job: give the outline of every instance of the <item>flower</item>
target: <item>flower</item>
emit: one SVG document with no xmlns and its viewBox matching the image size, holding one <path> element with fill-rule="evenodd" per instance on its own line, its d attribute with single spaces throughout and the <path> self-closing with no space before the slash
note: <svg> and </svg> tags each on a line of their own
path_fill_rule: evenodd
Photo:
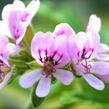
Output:
<svg viewBox="0 0 109 109">
<path fill-rule="evenodd" d="M 0 32 L 0 33 L 4 33 L 2 34 L 12 37 L 16 42 L 16 44 L 19 44 L 22 40 L 25 34 L 27 28 L 29 24 L 30 24 L 33 17 L 38 10 L 40 5 L 40 4 L 39 0 L 35 1 L 37 0 L 32 0 L 28 5 L 26 8 L 23 2 L 19 0 L 16 0 L 12 3 L 14 4 L 9 4 L 4 7 L 2 13 L 2 17 L 3 21 L 0 21 L 0 25 L 3 27 L 1 31 Z"/>
<path fill-rule="evenodd" d="M 35 70 L 33 70 L 33 71 L 23 75 L 20 79 L 19 84 L 24 88 L 28 88 L 30 87 L 39 80 L 39 82 L 36 91 L 36 95 L 40 97 L 44 97 L 47 96 L 50 90 L 50 87 L 51 81 L 54 77 L 60 80 L 63 84 L 68 85 L 72 82 L 73 78 L 73 76 L 72 72 L 61 69 L 59 69 L 66 65 L 69 61 L 69 57 L 67 51 L 65 50 L 67 50 L 66 38 L 65 36 L 61 37 L 58 37 L 54 38 L 53 34 L 49 32 L 46 33 L 38 32 L 33 39 L 31 45 L 31 50 L 33 58 L 35 58 L 36 62 L 37 62 L 43 67 Z"/>
<path fill-rule="evenodd" d="M 98 77 L 100 76 L 102 77 L 109 74 L 109 63 L 104 61 L 106 61 L 108 59 L 109 55 L 103 53 L 107 50 L 108 52 L 109 48 L 105 45 L 100 43 L 100 39 L 99 32 L 101 26 L 101 22 L 99 18 L 95 15 L 91 15 L 89 21 L 86 32 L 80 32 L 74 37 L 70 37 L 69 42 L 69 52 L 71 59 L 73 70 L 75 70 L 76 71 L 74 73 L 78 76 L 82 76 L 89 84 L 91 86 L 96 89 L 101 90 L 105 89 L 104 88 L 104 85 L 103 80 Z M 106 58 L 101 58 L 104 56 Z"/>
<path fill-rule="evenodd" d="M 12 52 L 11 51 L 13 46 L 15 46 L 13 44 L 9 43 L 8 39 L 6 39 L 8 38 L 4 36 L 0 36 L 0 89 L 2 89 L 8 82 L 11 76 L 12 76 L 11 67 L 8 62 L 9 55 L 12 55 L 10 54 L 14 52 Z M 9 49 L 9 45 L 11 48 L 11 49 Z M 12 47 L 10 46 L 12 45 Z"/>
</svg>

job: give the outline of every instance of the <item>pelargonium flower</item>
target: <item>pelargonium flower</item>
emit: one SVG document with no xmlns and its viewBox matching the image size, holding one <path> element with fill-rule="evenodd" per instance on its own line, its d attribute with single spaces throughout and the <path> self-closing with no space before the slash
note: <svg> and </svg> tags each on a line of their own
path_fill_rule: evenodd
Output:
<svg viewBox="0 0 109 109">
<path fill-rule="evenodd" d="M 38 81 L 39 81 L 38 85 L 36 89 L 36 95 L 40 97 L 42 97 L 47 96 L 50 90 L 50 86 L 51 82 L 54 77 L 60 80 L 63 84 L 68 85 L 72 82 L 73 78 L 73 76 L 72 72 L 61 69 L 59 69 L 66 65 L 69 61 L 69 57 L 67 51 L 66 37 L 65 36 L 61 37 L 58 37 L 54 38 L 53 34 L 49 32 L 46 33 L 38 32 L 33 39 L 31 45 L 31 50 L 33 58 L 35 58 L 36 62 L 40 64 L 42 67 L 43 68 L 38 68 L 35 70 L 33 70 L 33 71 L 23 75 L 20 79 L 20 85 L 24 88 L 28 88 L 32 86 L 32 85 Z"/>
<path fill-rule="evenodd" d="M 8 62 L 9 56 L 16 51 L 12 50 L 15 49 L 16 45 L 15 47 L 14 44 L 10 43 L 7 38 L 7 37 L 1 35 L 0 38 L 0 89 L 1 89 L 7 84 L 9 80 L 12 75 L 11 68 L 10 64 Z"/>
<path fill-rule="evenodd" d="M 106 56 L 107 59 L 109 56 L 109 55 L 105 54 L 105 51 L 108 50 L 109 50 L 107 46 L 105 44 L 101 44 L 100 42 L 99 29 L 100 31 L 101 22 L 99 18 L 94 15 L 91 15 L 89 21 L 86 32 L 80 32 L 74 37 L 70 37 L 69 42 L 69 53 L 72 61 L 72 65 L 76 75 L 81 76 L 88 82 L 90 86 L 94 87 L 96 89 L 100 90 L 104 89 L 104 84 L 102 80 L 102 77 L 100 80 L 99 76 L 103 77 L 101 76 L 109 75 L 109 63 L 104 61 L 108 60 L 104 58 L 101 56 Z"/>
<path fill-rule="evenodd" d="M 9 4 L 4 7 L 2 13 L 2 17 L 3 21 L 0 22 L 0 25 L 2 25 L 2 31 L 1 29 L 0 33 L 4 33 L 2 34 L 12 37 L 16 42 L 16 44 L 19 44 L 23 38 L 25 34 L 27 27 L 31 22 L 32 19 L 36 12 L 38 11 L 40 4 L 39 0 L 35 1 L 37 0 L 32 0 L 28 5 L 26 8 L 24 4 L 21 0 L 16 0 L 12 3 L 14 4 Z"/>
</svg>

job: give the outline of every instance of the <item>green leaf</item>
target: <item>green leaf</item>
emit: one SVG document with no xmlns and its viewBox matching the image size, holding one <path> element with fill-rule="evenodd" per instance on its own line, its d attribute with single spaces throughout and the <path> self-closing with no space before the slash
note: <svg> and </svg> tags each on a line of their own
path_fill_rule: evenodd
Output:
<svg viewBox="0 0 109 109">
<path fill-rule="evenodd" d="M 36 61 L 32 61 L 26 64 L 30 67 L 28 68 L 34 69 L 41 68 L 41 64 L 40 66 Z"/>
<path fill-rule="evenodd" d="M 22 41 L 23 42 L 23 46 L 26 48 L 28 53 L 30 53 L 30 51 L 31 41 L 34 35 L 33 31 L 31 26 L 28 26 L 27 30 L 24 37 Z"/>
<path fill-rule="evenodd" d="M 44 98 L 40 97 L 42 98 L 37 97 L 35 93 L 37 85 L 38 84 L 36 84 L 33 89 L 32 96 L 32 103 L 34 107 L 36 107 L 40 106 L 43 102 L 45 98 L 43 97 Z"/>
<path fill-rule="evenodd" d="M 82 78 L 81 83 L 82 87 L 82 91 L 80 92 L 75 94 L 74 96 L 84 102 L 91 102 L 102 105 L 107 104 L 109 103 L 109 85 L 106 85 L 105 89 L 101 91 L 95 89 L 88 85 L 88 83 L 84 80 Z"/>
</svg>

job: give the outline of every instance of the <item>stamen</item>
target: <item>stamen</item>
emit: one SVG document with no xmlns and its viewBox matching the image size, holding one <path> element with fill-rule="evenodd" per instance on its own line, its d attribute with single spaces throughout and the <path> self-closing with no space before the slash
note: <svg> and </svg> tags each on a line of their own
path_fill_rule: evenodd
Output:
<svg viewBox="0 0 109 109">
<path fill-rule="evenodd" d="M 90 59 L 91 56 L 92 56 L 92 53 L 93 53 L 94 49 L 93 48 L 89 48 L 87 51 L 85 48 L 83 48 L 82 52 L 79 51 L 78 53 L 78 55 L 80 58 L 78 61 L 77 64 L 81 64 L 84 67 L 85 73 L 90 73 L 90 68 L 91 68 L 91 65 L 90 64 L 88 64 L 88 59 Z M 81 63 L 82 63 L 82 64 Z"/>
<path fill-rule="evenodd" d="M 55 65 L 59 64 L 59 61 L 62 59 L 63 55 L 60 55 L 59 59 L 55 61 Z"/>
<path fill-rule="evenodd" d="M 43 63 L 41 55 L 41 50 L 40 49 L 38 50 L 39 56 L 39 60 Z"/>
</svg>

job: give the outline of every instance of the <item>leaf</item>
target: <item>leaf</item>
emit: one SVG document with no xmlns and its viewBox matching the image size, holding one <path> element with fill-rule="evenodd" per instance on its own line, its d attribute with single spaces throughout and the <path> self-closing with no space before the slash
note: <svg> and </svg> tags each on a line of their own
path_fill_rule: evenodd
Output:
<svg viewBox="0 0 109 109">
<path fill-rule="evenodd" d="M 24 37 L 22 41 L 23 42 L 23 46 L 26 48 L 28 53 L 30 53 L 30 51 L 31 41 L 34 35 L 33 31 L 31 26 L 28 26 L 27 30 Z"/>
<path fill-rule="evenodd" d="M 101 105 L 108 104 L 109 102 L 109 85 L 106 85 L 104 90 L 100 91 L 97 90 L 88 85 L 88 83 L 84 80 L 82 78 L 81 82 L 82 88 L 82 92 L 78 93 L 77 92 L 74 96 L 84 102 L 91 102 L 96 103 Z"/>
<path fill-rule="evenodd" d="M 33 69 L 40 68 L 41 68 L 41 64 L 40 66 L 36 61 L 32 61 L 26 64 L 30 67 L 29 68 Z"/>
<path fill-rule="evenodd" d="M 34 107 L 36 107 L 40 106 L 43 102 L 45 98 L 44 97 L 42 98 L 37 97 L 35 93 L 37 85 L 38 84 L 36 84 L 33 89 L 32 96 L 32 103 Z"/>
</svg>

